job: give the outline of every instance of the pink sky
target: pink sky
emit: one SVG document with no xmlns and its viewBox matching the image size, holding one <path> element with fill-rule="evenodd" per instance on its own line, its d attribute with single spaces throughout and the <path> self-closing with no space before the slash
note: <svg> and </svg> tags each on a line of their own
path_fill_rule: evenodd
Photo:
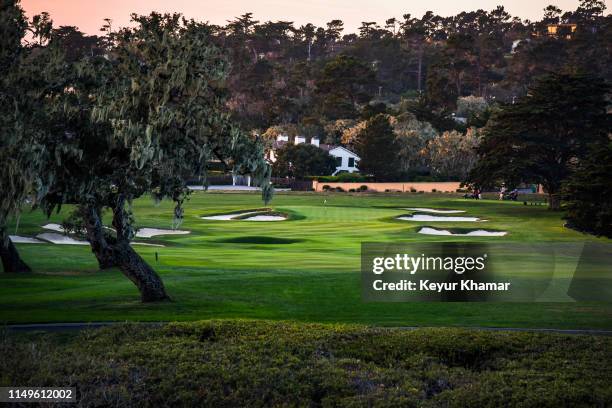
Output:
<svg viewBox="0 0 612 408">
<path fill-rule="evenodd" d="M 541 19 L 543 8 L 549 4 L 554 4 L 564 10 L 575 10 L 579 0 L 397 0 L 304 0 L 298 1 L 284 0 L 203 0 L 103 0 L 22 0 L 22 6 L 29 17 L 43 11 L 49 11 L 55 26 L 66 25 L 75 25 L 88 34 L 97 34 L 105 18 L 112 18 L 114 27 L 128 25 L 130 13 L 147 14 L 153 10 L 161 12 L 180 12 L 188 17 L 221 25 L 225 24 L 227 20 L 246 12 L 253 12 L 256 19 L 261 21 L 276 20 L 293 21 L 297 26 L 310 22 L 318 26 L 338 17 L 345 22 L 345 32 L 355 32 L 362 21 L 377 21 L 380 25 L 387 18 L 394 17 L 401 19 L 403 14 L 408 13 L 420 17 L 427 9 L 444 16 L 477 9 L 491 10 L 500 3 L 514 16 L 532 19 Z"/>
</svg>

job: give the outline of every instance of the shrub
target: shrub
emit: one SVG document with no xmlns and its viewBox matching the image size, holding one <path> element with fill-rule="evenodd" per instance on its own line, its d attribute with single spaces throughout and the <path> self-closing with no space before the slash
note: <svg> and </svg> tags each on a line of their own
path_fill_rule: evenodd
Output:
<svg viewBox="0 0 612 408">
<path fill-rule="evenodd" d="M 317 176 L 312 178 L 322 182 L 360 182 L 369 181 L 371 177 L 356 173 L 342 173 L 335 176 Z"/>
<path fill-rule="evenodd" d="M 341 187 L 337 187 L 336 186 L 335 191 L 340 192 L 345 192 L 345 190 Z"/>
<path fill-rule="evenodd" d="M 323 191 L 327 191 L 330 190 L 331 187 L 328 185 L 323 185 L 322 188 Z"/>
<path fill-rule="evenodd" d="M 364 185 L 361 185 L 359 188 L 360 191 L 366 191 L 368 190 L 368 186 Z"/>
<path fill-rule="evenodd" d="M 411 187 L 410 190 L 410 192 L 414 193 L 418 191 L 413 187 Z"/>
<path fill-rule="evenodd" d="M 276 407 L 299 406 L 428 406 L 484 407 L 489 406 L 519 406 L 532 407 L 591 406 L 604 407 L 612 405 L 611 372 L 609 365 L 612 338 L 606 336 L 568 335 L 437 328 L 408 330 L 371 328 L 357 325 L 329 325 L 282 322 L 216 320 L 151 326 L 131 324 L 73 333 L 20 333 L 5 331 L 0 337 L 2 384 L 77 384 L 80 406 L 263 406 Z"/>
</svg>

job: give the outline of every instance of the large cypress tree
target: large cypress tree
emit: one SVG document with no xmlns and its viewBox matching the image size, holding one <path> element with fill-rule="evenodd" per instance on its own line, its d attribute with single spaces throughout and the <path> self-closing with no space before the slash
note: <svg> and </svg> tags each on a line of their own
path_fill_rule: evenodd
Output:
<svg viewBox="0 0 612 408">
<path fill-rule="evenodd" d="M 526 96 L 514 104 L 505 106 L 493 115 L 485 129 L 483 139 L 477 150 L 479 154 L 479 162 L 470 174 L 469 181 L 480 186 L 489 186 L 502 181 L 513 184 L 523 181 L 542 184 L 549 196 L 549 209 L 560 209 L 560 190 L 565 180 L 570 176 L 574 162 L 587 156 L 588 144 L 606 139 L 609 128 L 606 99 L 609 88 L 605 81 L 591 76 L 579 74 L 552 74 L 539 79 Z"/>
<path fill-rule="evenodd" d="M 136 27 L 124 29 L 111 35 L 108 41 L 111 46 L 103 57 L 85 58 L 72 65 L 62 62 L 61 51 L 53 50 L 53 40 L 48 50 L 47 71 L 63 80 L 45 85 L 45 108 L 50 126 L 45 134 L 48 156 L 43 173 L 50 184 L 40 205 L 48 212 L 66 203 L 76 204 L 93 250 L 101 265 L 116 265 L 139 288 L 143 302 L 168 299 L 163 283 L 155 271 L 129 246 L 135 231 L 131 203 L 135 199 L 149 193 L 157 200 L 171 198 L 176 204 L 174 213 L 176 225 L 182 220 L 184 202 L 189 194 L 185 180 L 195 174 L 205 178 L 207 162 L 219 159 L 238 172 L 249 172 L 262 182 L 264 197 L 270 199 L 269 167 L 263 160 L 263 145 L 232 125 L 225 110 L 224 80 L 229 67 L 223 55 L 211 43 L 207 26 L 184 20 L 178 15 L 162 15 L 154 13 L 149 16 L 132 16 Z M 102 213 L 106 208 L 112 213 L 112 232 L 102 225 Z"/>
</svg>

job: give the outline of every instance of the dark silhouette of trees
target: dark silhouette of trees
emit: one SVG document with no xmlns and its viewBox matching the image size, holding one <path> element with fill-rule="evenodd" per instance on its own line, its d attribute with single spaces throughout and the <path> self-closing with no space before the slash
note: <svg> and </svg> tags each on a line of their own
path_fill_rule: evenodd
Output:
<svg viewBox="0 0 612 408">
<path fill-rule="evenodd" d="M 542 184 L 549 196 L 549 208 L 556 210 L 560 208 L 560 193 L 562 185 L 572 173 L 573 163 L 588 157 L 588 144 L 607 141 L 610 122 L 606 110 L 609 87 L 602 79 L 582 74 L 552 74 L 538 80 L 525 97 L 513 104 L 507 105 L 493 115 L 485 129 L 485 136 L 478 149 L 480 160 L 468 179 L 473 183 L 482 187 L 504 181 L 514 185 L 520 182 L 536 182 Z"/>
</svg>

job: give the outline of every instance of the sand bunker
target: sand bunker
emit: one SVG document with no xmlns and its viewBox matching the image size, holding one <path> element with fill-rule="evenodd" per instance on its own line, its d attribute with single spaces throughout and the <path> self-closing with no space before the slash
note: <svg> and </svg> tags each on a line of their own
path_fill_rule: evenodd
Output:
<svg viewBox="0 0 612 408">
<path fill-rule="evenodd" d="M 423 208 L 405 208 L 408 210 L 423 212 L 439 214 L 448 214 L 465 213 L 465 211 L 463 210 L 445 210 L 441 209 Z"/>
<path fill-rule="evenodd" d="M 263 209 L 261 210 L 248 210 L 241 212 L 234 212 L 234 213 L 206 216 L 200 217 L 203 219 L 210 220 L 231 221 L 229 220 L 238 221 L 283 221 L 287 219 L 287 217 L 279 214 L 268 209 Z"/>
<path fill-rule="evenodd" d="M 89 245 L 89 242 L 85 241 L 77 240 L 68 236 L 62 234 L 56 233 L 44 233 L 36 236 L 36 238 L 56 244 L 61 245 Z"/>
<path fill-rule="evenodd" d="M 423 234 L 429 235 L 452 236 L 504 236 L 508 233 L 505 231 L 498 231 L 476 230 L 465 233 L 454 233 L 450 231 L 446 230 L 439 230 L 434 228 L 424 227 L 419 230 L 418 233 Z"/>
<path fill-rule="evenodd" d="M 282 221 L 286 220 L 286 218 L 282 216 L 274 215 L 255 215 L 257 216 L 249 217 L 242 220 L 249 221 Z"/>
<path fill-rule="evenodd" d="M 135 236 L 141 238 L 150 238 L 155 236 L 164 235 L 180 235 L 189 234 L 191 231 L 175 230 L 162 229 L 150 228 L 142 228 L 137 231 Z M 42 228 L 49 230 L 60 232 L 65 232 L 64 228 L 60 224 L 50 223 L 43 226 Z M 148 245 L 153 246 L 157 244 L 139 243 L 135 243 L 133 244 Z M 114 230 L 109 227 L 103 227 L 110 230 Z"/>
<path fill-rule="evenodd" d="M 150 238 L 155 236 L 164 235 L 182 235 L 189 234 L 191 231 L 179 230 L 158 229 L 156 228 L 142 228 L 137 231 L 135 236 L 141 238 Z"/>
<path fill-rule="evenodd" d="M 26 237 L 14 235 L 9 235 L 9 237 L 13 243 L 30 244 L 37 244 L 44 243 L 44 242 L 35 238 L 30 237 Z"/>
<path fill-rule="evenodd" d="M 482 220 L 476 217 L 464 217 L 442 216 L 436 216 L 424 214 L 415 214 L 410 216 L 402 216 L 397 218 L 400 220 L 410 221 L 429 222 L 474 222 L 485 221 L 487 220 Z"/>
<path fill-rule="evenodd" d="M 65 232 L 63 227 L 59 224 L 54 223 L 50 223 L 43 226 L 41 227 L 44 229 L 50 230 L 58 232 Z"/>
<path fill-rule="evenodd" d="M 232 220 L 236 218 L 236 217 L 240 217 L 251 214 L 255 214 L 259 212 L 260 211 L 249 211 L 247 212 L 243 212 L 227 214 L 200 217 L 203 219 L 210 220 L 219 220 L 223 221 Z"/>
<path fill-rule="evenodd" d="M 157 244 L 142 242 L 131 242 L 131 245 L 149 246 L 152 247 L 164 247 L 166 246 L 161 244 Z"/>
</svg>

